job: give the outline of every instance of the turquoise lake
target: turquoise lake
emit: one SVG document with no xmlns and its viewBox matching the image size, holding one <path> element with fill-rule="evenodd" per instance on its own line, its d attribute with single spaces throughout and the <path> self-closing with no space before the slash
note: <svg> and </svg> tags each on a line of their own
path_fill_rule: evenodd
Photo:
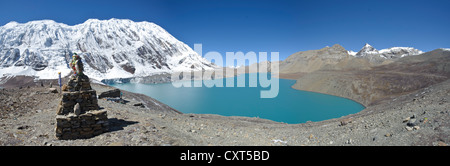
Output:
<svg viewBox="0 0 450 166">
<path fill-rule="evenodd" d="M 366 107 L 352 100 L 340 97 L 318 93 L 296 90 L 290 87 L 295 83 L 295 80 L 279 79 L 279 92 L 277 97 L 273 98 L 260 98 L 260 91 L 269 89 L 271 87 L 265 88 L 258 85 L 258 87 L 250 87 L 248 82 L 249 74 L 244 74 L 237 77 L 246 77 L 246 87 L 237 87 L 237 78 L 228 78 L 222 79 L 225 85 L 225 80 L 234 79 L 235 87 L 214 87 L 210 88 L 205 86 L 199 87 L 185 87 L 175 88 L 172 83 L 156 84 L 124 83 L 122 84 L 110 84 L 110 85 L 127 91 L 144 94 L 160 101 L 184 113 L 207 114 L 217 114 L 227 116 L 236 116 L 257 117 L 291 124 L 304 123 L 308 121 L 320 121 L 339 117 L 359 112 Z"/>
</svg>

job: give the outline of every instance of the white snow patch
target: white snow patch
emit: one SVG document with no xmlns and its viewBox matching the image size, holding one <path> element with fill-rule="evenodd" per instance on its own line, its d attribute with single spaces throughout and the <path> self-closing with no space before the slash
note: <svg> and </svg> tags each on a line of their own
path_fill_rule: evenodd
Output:
<svg viewBox="0 0 450 166">
<path fill-rule="evenodd" d="M 349 55 L 356 56 L 357 52 L 355 52 L 351 50 L 350 50 L 348 51 L 347 51 Z"/>
</svg>

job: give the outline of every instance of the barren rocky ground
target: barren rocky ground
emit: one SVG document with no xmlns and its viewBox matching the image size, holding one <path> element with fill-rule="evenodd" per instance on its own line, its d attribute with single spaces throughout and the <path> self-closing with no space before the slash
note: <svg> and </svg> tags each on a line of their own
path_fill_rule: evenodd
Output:
<svg viewBox="0 0 450 166">
<path fill-rule="evenodd" d="M 373 105 L 387 97 L 394 97 L 410 93 L 427 87 L 434 84 L 442 82 L 450 78 L 450 52 L 438 49 L 418 56 L 411 56 L 400 59 L 397 61 L 386 65 L 374 66 L 369 69 L 332 70 L 320 70 L 309 73 L 297 74 L 280 74 L 281 78 L 288 78 L 298 80 L 292 87 L 296 89 L 324 93 L 344 97 L 354 100 L 366 106 Z"/>
<path fill-rule="evenodd" d="M 227 117 L 218 115 L 196 114 L 183 114 L 147 96 L 124 91 L 124 99 L 129 102 L 123 104 L 99 99 L 99 106 L 108 111 L 108 120 L 110 124 L 110 131 L 88 139 L 66 140 L 58 140 L 55 136 L 55 124 L 56 108 L 60 99 L 59 93 L 48 93 L 49 81 L 44 81 L 43 87 L 31 81 L 26 85 L 20 85 L 16 79 L 15 84 L 4 85 L 5 89 L 0 89 L 0 119 L 0 145 L 27 145 L 50 146 L 73 145 L 133 145 L 166 146 L 189 145 L 269 145 L 282 146 L 311 145 L 329 145 L 333 146 L 354 145 L 448 145 L 450 141 L 450 109 L 449 104 L 450 80 L 445 81 L 405 94 L 384 99 L 358 113 L 339 118 L 324 121 L 299 124 L 286 124 L 263 119 L 246 117 Z M 92 83 L 93 89 L 97 90 L 97 94 L 114 88 Z M 145 107 L 132 106 L 137 103 L 143 103 Z"/>
</svg>

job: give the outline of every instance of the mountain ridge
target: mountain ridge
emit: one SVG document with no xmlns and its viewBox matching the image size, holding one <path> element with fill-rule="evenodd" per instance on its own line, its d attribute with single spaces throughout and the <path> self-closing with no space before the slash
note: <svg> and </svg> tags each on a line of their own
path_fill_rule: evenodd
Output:
<svg viewBox="0 0 450 166">
<path fill-rule="evenodd" d="M 82 23 L 71 26 L 51 20 L 40 20 L 23 23 L 12 22 L 0 27 L 0 76 L 5 74 L 37 76 L 42 79 L 57 78 L 57 71 L 65 75 L 69 74 L 70 70 L 67 64 L 71 60 L 71 55 L 75 52 L 82 56 L 82 60 L 85 64 L 85 73 L 89 76 L 96 79 L 118 78 L 142 76 L 148 76 L 157 73 L 170 73 L 175 71 L 214 69 L 216 66 L 199 55 L 188 46 L 174 37 L 161 27 L 148 21 L 136 22 L 126 19 L 113 19 L 107 20 L 90 19 Z"/>
<path fill-rule="evenodd" d="M 373 63 L 382 63 L 384 60 L 389 59 L 396 59 L 407 56 L 411 56 L 418 55 L 424 53 L 423 51 L 416 49 L 412 47 L 393 47 L 380 50 L 378 50 L 369 44 L 367 42 L 355 55 L 355 57 L 361 57 L 366 58 Z"/>
<path fill-rule="evenodd" d="M 290 79 L 296 79 L 297 81 L 292 87 L 296 89 L 335 95 L 352 99 L 366 106 L 369 106 L 381 101 L 427 87 L 444 81 L 450 78 L 450 55 L 450 51 L 443 49 L 435 49 L 435 50 L 423 53 L 416 56 L 407 56 L 394 61 L 388 64 L 372 66 L 368 69 L 336 70 L 326 70 L 322 69 L 299 75 L 291 75 Z M 282 76 L 288 74 L 280 73 L 281 78 L 289 78 Z"/>
<path fill-rule="evenodd" d="M 292 54 L 280 63 L 280 73 L 288 73 L 305 72 L 307 73 L 322 69 L 330 70 L 353 69 L 368 69 L 371 67 L 391 63 L 403 57 L 419 55 L 419 54 L 425 53 L 412 47 L 393 47 L 386 49 L 378 50 L 369 44 L 367 42 L 357 53 L 351 50 L 347 50 L 339 44 L 336 44 L 331 47 L 327 47 L 317 50 L 312 50 L 302 51 Z"/>
</svg>

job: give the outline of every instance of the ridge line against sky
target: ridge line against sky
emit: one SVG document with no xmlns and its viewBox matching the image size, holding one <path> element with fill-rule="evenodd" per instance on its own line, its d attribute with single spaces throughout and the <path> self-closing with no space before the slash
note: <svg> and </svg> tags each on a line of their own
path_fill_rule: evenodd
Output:
<svg viewBox="0 0 450 166">
<path fill-rule="evenodd" d="M 124 1 L 112 0 L 16 0 L 13 1 L 0 1 L 0 27 L 12 21 L 23 23 L 35 20 L 49 19 L 69 25 L 74 25 L 82 23 L 91 18 L 106 20 L 113 18 L 128 19 L 138 22 L 143 21 L 153 22 L 161 26 L 179 40 L 187 44 L 191 47 L 196 43 L 203 43 L 203 53 L 210 51 L 216 51 L 224 55 L 227 52 L 247 51 L 264 52 L 280 52 L 280 61 L 296 52 L 317 49 L 338 44 L 349 50 L 358 51 L 368 42 L 378 50 L 396 46 L 413 47 L 426 52 L 439 48 L 450 48 L 450 35 L 449 31 L 450 23 L 450 0 L 366 0 L 362 1 L 348 0 L 316 0 L 294 1 L 280 0 L 276 1 L 268 0 L 131 0 Z"/>
</svg>

